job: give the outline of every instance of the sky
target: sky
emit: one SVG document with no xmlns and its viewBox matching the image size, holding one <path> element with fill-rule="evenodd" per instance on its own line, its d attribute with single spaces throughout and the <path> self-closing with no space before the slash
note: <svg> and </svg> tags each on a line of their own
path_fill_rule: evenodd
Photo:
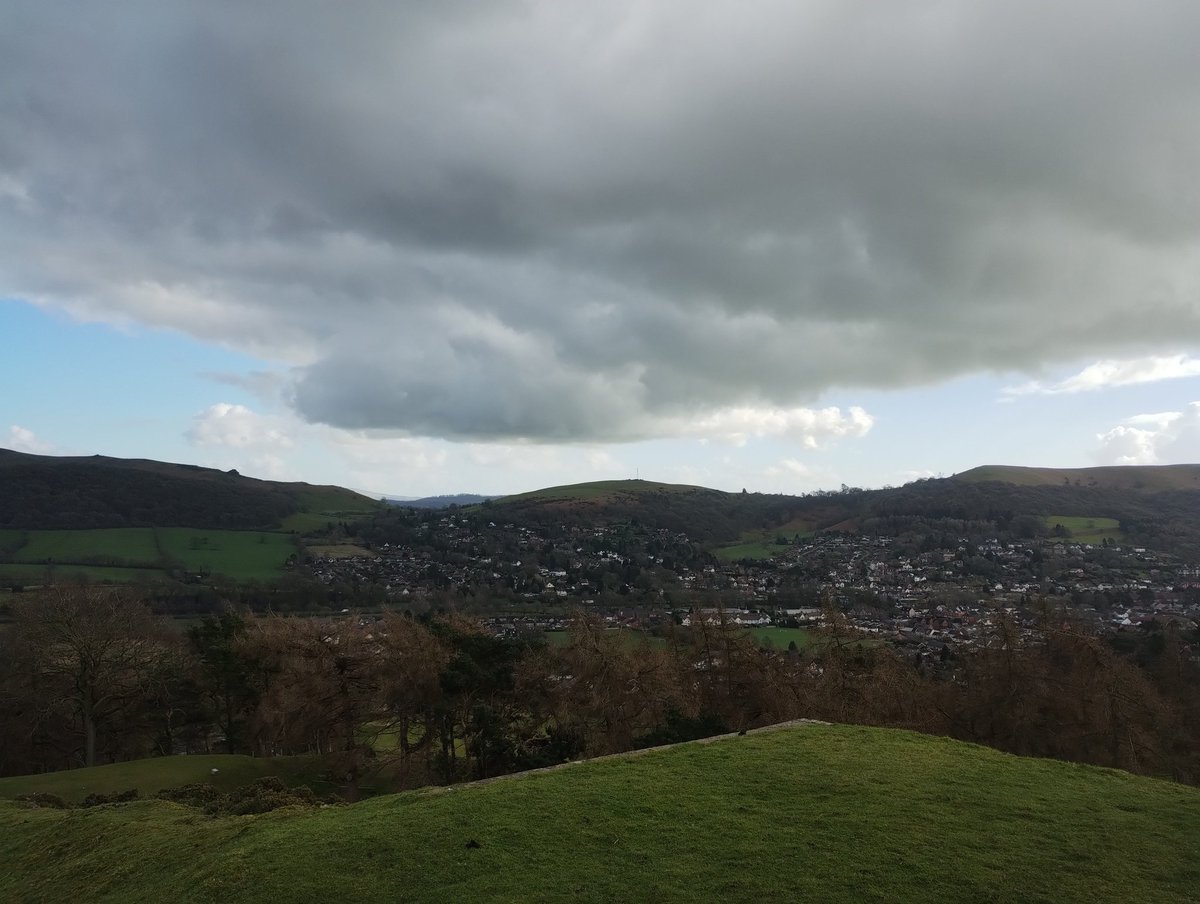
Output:
<svg viewBox="0 0 1200 904">
<path fill-rule="evenodd" d="M 197 463 L 266 478 L 341 484 L 374 494 L 507 493 L 577 481 L 634 477 L 765 493 L 892 485 L 989 464 L 1077 467 L 1200 461 L 1200 54 L 1200 5 L 1191 0 L 891 0 L 700 0 L 356 2 L 0 2 L 0 446 L 50 455 L 99 454 Z"/>
</svg>

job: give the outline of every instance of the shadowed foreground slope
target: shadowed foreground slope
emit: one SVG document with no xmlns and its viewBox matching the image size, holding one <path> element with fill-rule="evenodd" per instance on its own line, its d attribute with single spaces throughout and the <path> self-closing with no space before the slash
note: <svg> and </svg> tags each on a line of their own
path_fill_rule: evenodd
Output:
<svg viewBox="0 0 1200 904">
<path fill-rule="evenodd" d="M 412 792 L 324 810 L 285 810 L 259 816 L 210 818 L 178 805 L 151 801 L 74 811 L 28 810 L 0 801 L 0 900 L 203 901 L 865 901 L 1187 901 L 1200 891 L 1200 790 L 1109 770 L 1016 757 L 961 743 L 898 731 L 842 726 L 807 726 L 605 760 L 445 791 Z"/>
</svg>

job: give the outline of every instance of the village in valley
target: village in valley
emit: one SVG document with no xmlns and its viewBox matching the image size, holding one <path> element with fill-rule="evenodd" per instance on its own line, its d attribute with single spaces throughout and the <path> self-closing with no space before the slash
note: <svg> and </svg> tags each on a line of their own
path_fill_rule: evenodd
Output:
<svg viewBox="0 0 1200 904">
<path fill-rule="evenodd" d="M 1059 535 L 1030 539 L 951 537 L 917 543 L 902 537 L 830 533 L 808 536 L 778 534 L 770 558 L 724 561 L 683 533 L 628 524 L 602 526 L 554 525 L 527 526 L 491 520 L 483 508 L 412 514 L 401 529 L 324 545 L 314 542 L 293 567 L 331 588 L 341 588 L 348 607 L 374 603 L 420 611 L 443 606 L 473 613 L 499 634 L 563 630 L 578 611 L 590 612 L 614 625 L 660 634 L 670 624 L 688 626 L 698 619 L 720 619 L 749 628 L 817 626 L 836 611 L 850 629 L 925 656 L 986 642 L 1002 616 L 1026 630 L 1050 611 L 1095 634 L 1172 626 L 1188 630 L 1200 625 L 1200 563 L 1109 540 L 1089 544 Z"/>
</svg>

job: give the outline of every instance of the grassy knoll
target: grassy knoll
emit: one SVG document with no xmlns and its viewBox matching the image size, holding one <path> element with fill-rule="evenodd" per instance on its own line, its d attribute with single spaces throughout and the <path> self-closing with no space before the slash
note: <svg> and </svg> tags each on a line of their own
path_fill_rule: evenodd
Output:
<svg viewBox="0 0 1200 904">
<path fill-rule="evenodd" d="M 37 792 L 55 794 L 69 802 L 79 802 L 92 793 L 110 794 L 136 788 L 146 796 L 162 789 L 198 782 L 208 782 L 223 791 L 230 791 L 260 777 L 279 776 L 291 784 L 320 783 L 320 770 L 314 761 L 306 757 L 263 758 L 235 755 L 196 755 L 163 757 L 34 775 L 0 778 L 0 799 Z"/>
<path fill-rule="evenodd" d="M 1043 518 L 1046 525 L 1051 530 L 1060 525 L 1070 532 L 1070 539 L 1080 543 L 1099 544 L 1106 539 L 1119 543 L 1124 541 L 1118 520 L 1113 518 L 1053 515 L 1048 515 Z"/>
<path fill-rule="evenodd" d="M 79 811 L 31 810 L 0 802 L 0 898 L 7 900 L 172 901 L 754 901 L 1165 902 L 1193 900 L 1200 885 L 1200 790 L 1109 770 L 1013 757 L 983 748 L 904 732 L 844 726 L 808 726 L 677 747 L 453 790 L 412 792 L 324 810 L 284 810 L 259 816 L 207 818 L 178 805 L 151 801 Z"/>
</svg>

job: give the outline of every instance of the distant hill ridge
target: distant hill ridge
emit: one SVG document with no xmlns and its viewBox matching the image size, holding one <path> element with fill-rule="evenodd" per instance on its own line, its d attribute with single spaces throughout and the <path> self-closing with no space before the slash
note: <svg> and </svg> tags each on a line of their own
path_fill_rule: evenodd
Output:
<svg viewBox="0 0 1200 904">
<path fill-rule="evenodd" d="M 0 528 L 49 529 L 170 526 L 222 528 L 266 528 L 278 526 L 286 517 L 305 511 L 368 511 L 379 503 L 341 487 L 267 481 L 194 465 L 100 456 L 80 457 L 43 456 L 0 449 Z"/>
<path fill-rule="evenodd" d="M 403 506 L 487 508 L 495 517 L 528 524 L 583 526 L 622 522 L 682 533 L 709 547 L 826 531 L 893 533 L 905 530 L 962 530 L 965 524 L 996 533 L 1012 531 L 1015 518 L 1100 517 L 1119 521 L 1123 535 L 1138 543 L 1200 556 L 1200 464 L 1062 469 L 985 465 L 951 477 L 921 480 L 899 487 L 867 490 L 854 488 L 796 496 L 724 491 L 696 486 L 641 480 L 610 480 L 555 487 L 494 499 L 465 494 L 404 501 Z M 101 457 L 50 457 L 0 450 L 0 529 L 60 529 L 151 526 L 306 529 L 323 525 L 332 517 L 353 522 L 354 514 L 378 510 L 383 503 L 340 487 L 266 481 L 193 465 Z"/>
<path fill-rule="evenodd" d="M 1000 482 L 1023 486 L 1048 486 L 1073 485 L 1123 489 L 1147 492 L 1167 490 L 1200 489 L 1200 464 L 1112 466 L 1070 469 L 991 465 L 982 466 L 955 475 L 952 479 L 970 482 Z"/>
</svg>

